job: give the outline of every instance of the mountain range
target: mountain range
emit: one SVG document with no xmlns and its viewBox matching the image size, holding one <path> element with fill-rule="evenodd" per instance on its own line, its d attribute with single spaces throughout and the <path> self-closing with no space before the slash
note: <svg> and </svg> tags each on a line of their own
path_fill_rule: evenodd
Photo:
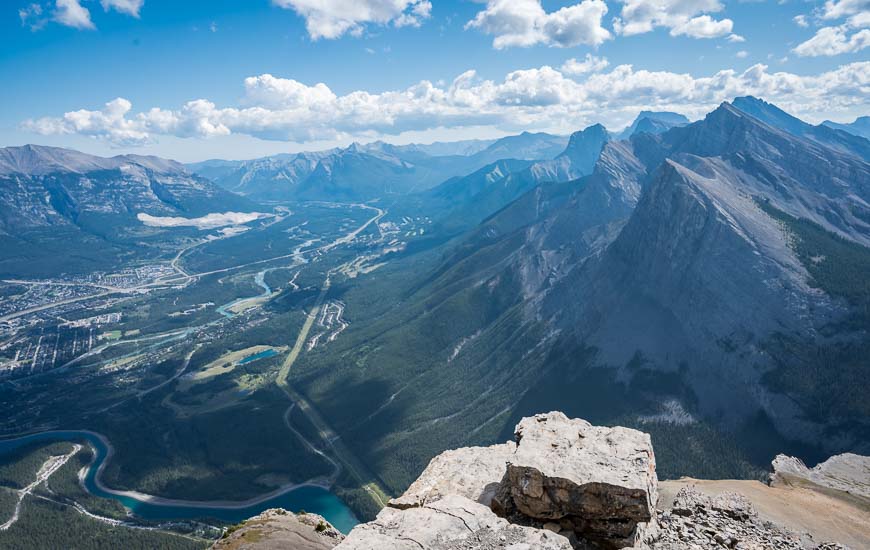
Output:
<svg viewBox="0 0 870 550">
<path fill-rule="evenodd" d="M 218 187 L 208 179 L 191 174 L 179 163 L 155 157 L 128 155 L 104 158 L 60 148 L 27 145 L 0 149 L 0 243 L 4 252 L 0 265 L 0 273 L 20 274 L 24 272 L 39 274 L 57 273 L 58 266 L 66 273 L 92 270 L 114 264 L 121 257 L 129 257 L 140 241 L 159 236 L 161 230 L 143 225 L 138 215 L 193 218 L 215 212 L 253 212 L 259 207 L 247 199 Z M 68 258 L 64 265 L 57 266 L 58 253 Z"/>
<path fill-rule="evenodd" d="M 870 139 L 870 116 L 863 116 L 857 118 L 854 122 L 845 124 L 831 121 L 824 121 L 822 124 L 829 127 L 847 132 L 865 138 Z"/>
<path fill-rule="evenodd" d="M 365 200 L 406 194 L 430 188 L 453 176 L 464 175 L 504 159 L 532 160 L 551 159 L 563 151 L 568 138 L 542 133 L 524 133 L 491 141 L 465 141 L 449 146 L 443 143 L 399 146 L 378 142 L 363 145 L 355 143 L 345 148 L 294 154 L 285 154 L 240 162 L 212 161 L 188 165 L 191 171 L 213 179 L 219 185 L 231 191 L 257 199 L 310 200 Z"/>
<path fill-rule="evenodd" d="M 119 247 L 149 230 L 134 222 L 138 213 L 187 217 L 222 211 L 256 212 L 258 200 L 386 201 L 401 214 L 432 217 L 433 225 L 415 246 L 388 256 L 377 274 L 333 285 L 328 298 L 341 299 L 354 319 L 338 340 L 309 352 L 294 369 L 294 384 L 330 422 L 345 442 L 397 492 L 411 482 L 430 458 L 445 448 L 499 440 L 522 416 L 557 408 L 594 422 L 638 424 L 662 416 L 679 420 L 649 424 L 655 438 L 692 438 L 694 455 L 674 456 L 672 474 L 747 476 L 747 464 L 767 464 L 771 448 L 810 457 L 846 451 L 869 452 L 870 412 L 863 393 L 870 370 L 870 141 L 830 125 L 811 125 L 762 100 L 746 96 L 723 104 L 695 123 L 672 113 L 643 112 L 625 133 L 615 134 L 595 124 L 566 137 L 528 133 L 492 141 L 405 147 L 379 143 L 244 161 L 210 161 L 186 167 L 151 157 L 124 156 L 104 159 L 64 150 L 29 146 L 0 150 L 0 214 L 4 250 L 34 250 L 33 242 L 56 254 L 64 241 Z M 743 433 L 741 446 L 728 446 L 728 433 Z M 5 271 L 14 268 L 13 255 L 4 257 Z M 120 228 L 120 239 L 108 234 L 105 227 Z"/>
<path fill-rule="evenodd" d="M 770 453 L 787 449 L 810 459 L 841 451 L 868 452 L 870 413 L 862 394 L 870 369 L 870 171 L 863 138 L 804 122 L 759 99 L 743 98 L 721 105 L 701 120 L 656 132 L 637 131 L 627 139 L 615 140 L 595 126 L 571 137 L 573 143 L 589 142 L 581 157 L 595 160 L 566 181 L 533 180 L 533 167 L 550 162 L 503 161 L 429 191 L 445 201 L 456 198 L 449 215 L 479 218 L 420 269 L 421 259 L 398 261 L 370 281 L 364 292 L 382 294 L 389 308 L 361 314 L 340 344 L 306 359 L 299 385 L 329 417 L 344 439 L 401 490 L 440 448 L 500 440 L 521 416 L 556 408 L 599 422 L 651 423 L 644 418 L 675 418 L 648 426 L 657 438 L 691 439 L 693 451 L 674 456 L 672 475 L 748 475 L 746 465 L 767 463 Z M 348 399 L 348 389 L 359 386 L 361 395 Z M 732 443 L 727 433 L 741 433 L 740 444 Z M 345 300 L 359 299 L 351 288 Z"/>
</svg>

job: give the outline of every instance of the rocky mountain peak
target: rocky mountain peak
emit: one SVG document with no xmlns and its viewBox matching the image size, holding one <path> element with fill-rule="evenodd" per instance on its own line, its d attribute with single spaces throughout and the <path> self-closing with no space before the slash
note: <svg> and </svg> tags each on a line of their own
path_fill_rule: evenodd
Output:
<svg viewBox="0 0 870 550">
<path fill-rule="evenodd" d="M 564 151 L 550 164 L 559 166 L 565 174 L 560 176 L 564 179 L 573 179 L 591 173 L 604 145 L 610 140 L 610 134 L 602 124 L 596 124 L 574 133 L 570 136 L 568 144 Z M 544 166 L 548 163 L 540 163 Z"/>
<path fill-rule="evenodd" d="M 671 112 L 662 112 L 645 110 L 640 112 L 631 125 L 622 132 L 619 137 L 621 139 L 626 139 L 638 133 L 643 132 L 655 134 L 664 132 L 671 128 L 686 125 L 690 123 L 689 119 L 682 114 Z"/>
<path fill-rule="evenodd" d="M 870 159 L 870 141 L 862 137 L 860 132 L 839 131 L 824 124 L 816 126 L 807 123 L 789 114 L 778 107 L 772 104 L 751 96 L 737 98 L 731 103 L 732 107 L 772 127 L 843 152 L 856 156 L 866 161 Z"/>
</svg>

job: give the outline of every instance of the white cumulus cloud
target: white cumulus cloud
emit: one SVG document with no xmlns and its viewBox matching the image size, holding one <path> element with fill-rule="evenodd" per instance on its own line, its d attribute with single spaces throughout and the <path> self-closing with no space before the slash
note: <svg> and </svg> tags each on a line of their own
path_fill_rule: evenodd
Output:
<svg viewBox="0 0 870 550">
<path fill-rule="evenodd" d="M 587 53 L 584 59 L 581 62 L 573 58 L 569 59 L 562 65 L 561 70 L 564 74 L 577 75 L 594 72 L 598 72 L 604 70 L 609 66 L 609 62 L 606 58 L 594 56 Z"/>
<path fill-rule="evenodd" d="M 305 19 L 306 28 L 312 40 L 324 39 L 336 39 L 347 33 L 359 36 L 363 31 L 365 25 L 370 23 L 385 25 L 391 23 L 398 27 L 407 26 L 419 26 L 422 21 L 430 17 L 432 6 L 430 0 L 272 0 L 273 4 L 282 8 L 293 10 Z"/>
<path fill-rule="evenodd" d="M 864 11 L 851 16 L 843 24 L 839 25 L 819 28 L 813 37 L 793 48 L 793 52 L 803 57 L 830 56 L 858 52 L 870 46 L 870 11 Z M 840 4 L 844 4 L 847 0 L 842 0 Z"/>
<path fill-rule="evenodd" d="M 94 29 L 96 28 L 91 19 L 89 10 L 81 5 L 79 0 L 56 0 L 56 8 L 53 16 L 54 20 L 63 25 L 79 29 Z"/>
<path fill-rule="evenodd" d="M 729 19 L 715 19 L 709 14 L 722 11 L 725 7 L 717 0 L 622 0 L 623 5 L 619 17 L 614 20 L 614 28 L 618 34 L 633 35 L 650 32 L 659 27 L 668 28 L 672 36 L 684 35 L 695 38 L 714 38 L 731 35 L 733 28 L 733 21 Z"/>
<path fill-rule="evenodd" d="M 101 5 L 105 11 L 113 10 L 130 15 L 137 18 L 144 3 L 144 0 L 100 0 Z"/>
<path fill-rule="evenodd" d="M 493 36 L 493 46 L 497 49 L 519 46 L 526 47 L 540 44 L 559 47 L 572 47 L 580 45 L 598 46 L 611 37 L 611 33 L 602 26 L 602 19 L 608 10 L 603 0 L 587 0 L 547 13 L 539 0 L 488 0 L 485 8 L 466 24 L 465 29 L 478 29 L 486 34 Z"/>
<path fill-rule="evenodd" d="M 864 13 L 870 11 L 870 0 L 827 0 L 822 10 L 822 17 L 825 19 L 839 19 L 848 16 Z"/>
</svg>

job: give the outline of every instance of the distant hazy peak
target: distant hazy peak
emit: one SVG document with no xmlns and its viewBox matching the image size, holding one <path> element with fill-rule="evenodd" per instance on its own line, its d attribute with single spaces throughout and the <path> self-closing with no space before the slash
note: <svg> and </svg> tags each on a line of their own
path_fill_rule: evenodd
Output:
<svg viewBox="0 0 870 550">
<path fill-rule="evenodd" d="M 23 146 L 0 148 L 0 174 L 18 173 L 32 175 L 43 175 L 54 172 L 86 173 L 91 171 L 116 169 L 126 165 L 136 165 L 146 169 L 161 173 L 186 173 L 186 169 L 177 162 L 153 156 L 129 155 L 121 155 L 109 158 L 96 156 L 69 149 L 28 144 Z"/>
<path fill-rule="evenodd" d="M 587 169 L 591 171 L 592 166 L 597 158 L 604 143 L 610 140 L 610 134 L 606 128 L 600 124 L 594 124 L 580 131 L 575 132 L 570 136 L 568 144 L 565 150 L 556 158 L 567 157 L 573 157 L 579 154 L 595 157 L 591 159 L 592 164 Z"/>
<path fill-rule="evenodd" d="M 828 120 L 824 121 L 821 125 L 834 129 L 843 131 L 866 139 L 870 139 L 870 116 L 863 116 L 856 118 L 855 122 L 847 123 L 839 123 Z"/>
<path fill-rule="evenodd" d="M 673 112 L 661 112 L 644 110 L 640 112 L 631 125 L 620 134 L 620 139 L 626 139 L 638 132 L 644 132 L 656 134 L 664 132 L 673 127 L 686 125 L 690 123 L 689 119 L 681 114 Z"/>
</svg>

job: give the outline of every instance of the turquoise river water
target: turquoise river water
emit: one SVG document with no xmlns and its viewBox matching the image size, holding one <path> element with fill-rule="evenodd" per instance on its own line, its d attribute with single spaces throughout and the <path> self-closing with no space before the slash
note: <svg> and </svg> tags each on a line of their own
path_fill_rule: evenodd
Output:
<svg viewBox="0 0 870 550">
<path fill-rule="evenodd" d="M 117 500 L 134 514 L 142 519 L 163 521 L 193 519 L 205 520 L 213 518 L 229 522 L 239 522 L 270 508 L 283 508 L 294 511 L 304 510 L 322 515 L 342 532 L 346 533 L 359 522 L 350 509 L 336 496 L 325 488 L 307 485 L 294 488 L 253 505 L 241 505 L 186 502 L 182 504 L 159 504 L 142 500 L 130 495 L 121 495 L 101 489 L 96 482 L 96 478 L 109 453 L 109 449 L 101 438 L 93 432 L 68 430 L 44 432 L 13 439 L 0 440 L 0 456 L 6 455 L 23 446 L 37 442 L 65 441 L 86 442 L 95 450 L 95 459 L 88 468 L 84 481 L 86 490 L 99 497 Z"/>
</svg>

